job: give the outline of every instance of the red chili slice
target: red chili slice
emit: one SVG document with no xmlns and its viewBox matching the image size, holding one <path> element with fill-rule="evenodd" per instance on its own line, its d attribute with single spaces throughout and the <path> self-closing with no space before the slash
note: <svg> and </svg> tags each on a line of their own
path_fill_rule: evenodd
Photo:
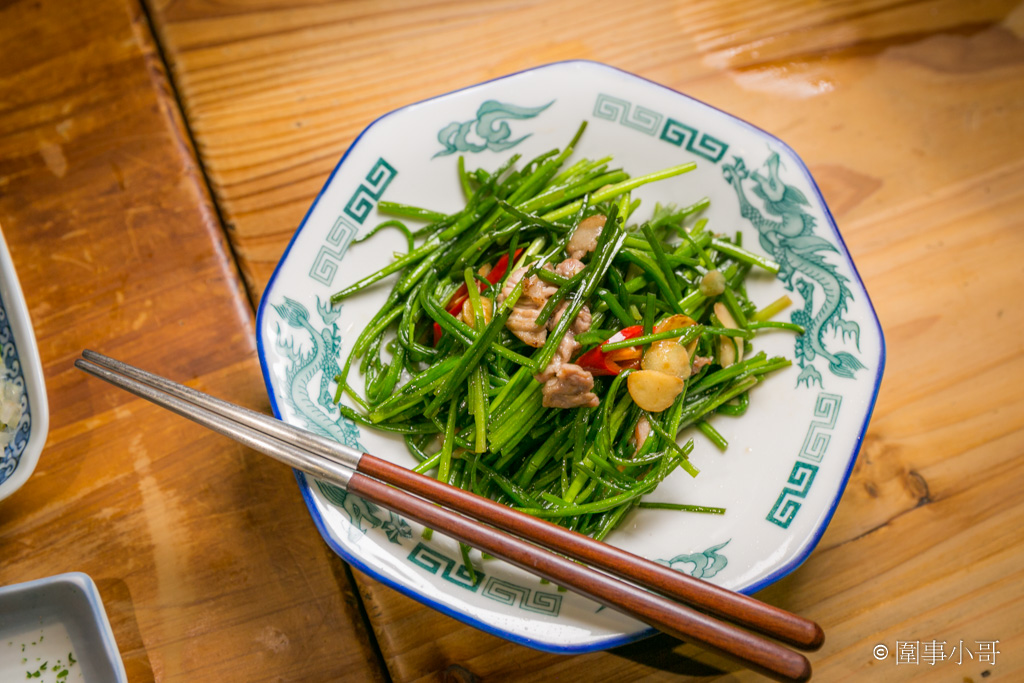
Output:
<svg viewBox="0 0 1024 683">
<path fill-rule="evenodd" d="M 644 331 L 643 325 L 635 325 L 623 329 L 598 346 L 582 355 L 575 363 L 581 367 L 591 372 L 594 376 L 609 375 L 616 375 L 624 369 L 639 366 L 639 358 L 629 360 L 621 365 L 619 360 L 609 355 L 617 352 L 605 353 L 602 348 L 608 344 L 633 338 L 643 335 Z"/>
<path fill-rule="evenodd" d="M 446 307 L 446 311 L 454 317 L 458 317 L 468 296 L 468 288 L 464 282 L 455 292 Z M 503 279 L 508 269 L 509 260 L 508 253 L 503 253 L 495 265 L 487 274 L 485 278 L 492 286 Z M 436 321 L 433 325 L 434 339 L 434 345 L 438 343 L 442 335 L 441 327 Z M 481 293 L 487 286 L 478 280 L 477 284 Z M 522 248 L 515 250 L 513 259 L 517 259 L 522 252 Z"/>
</svg>

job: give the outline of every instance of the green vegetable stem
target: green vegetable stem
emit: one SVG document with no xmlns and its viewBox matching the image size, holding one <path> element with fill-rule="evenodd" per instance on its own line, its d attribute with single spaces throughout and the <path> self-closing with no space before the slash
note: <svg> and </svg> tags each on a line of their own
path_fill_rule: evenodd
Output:
<svg viewBox="0 0 1024 683">
<path fill-rule="evenodd" d="M 338 377 L 335 400 L 344 416 L 367 427 L 401 435 L 417 463 L 415 470 L 602 540 L 636 508 L 686 513 L 725 514 L 725 509 L 678 501 L 653 503 L 642 500 L 678 468 L 695 477 L 699 472 L 690 459 L 697 436 L 724 450 L 729 446 L 711 418 L 741 418 L 752 403 L 751 389 L 790 361 L 750 352 L 750 344 L 762 330 L 803 333 L 799 326 L 769 320 L 790 303 L 783 299 L 759 309 L 748 298 L 744 282 L 752 268 L 777 274 L 780 265 L 744 248 L 739 240 L 713 234 L 702 214 L 709 205 L 707 198 L 689 198 L 682 207 L 657 205 L 648 221 L 632 222 L 640 203 L 630 195 L 641 186 L 694 171 L 693 161 L 637 177 L 612 166 L 612 158 L 571 160 L 585 123 L 563 150 L 551 150 L 523 163 L 514 155 L 494 171 L 469 170 L 461 157 L 452 180 L 465 196 L 465 206 L 453 213 L 382 200 L 377 208 L 391 217 L 368 233 L 365 240 L 385 229 L 398 230 L 409 244 L 406 253 L 330 297 L 336 304 L 386 280 L 392 284 L 382 308 L 363 326 Z M 647 354 L 666 345 L 684 346 L 688 365 L 671 381 L 680 391 L 657 410 L 643 408 L 633 385 L 648 373 L 663 372 Z M 549 408 L 540 375 L 554 363 L 570 363 L 592 376 L 597 407 Z M 536 347 L 528 345 L 510 330 L 511 319 L 533 304 L 524 286 L 529 277 L 554 293 L 533 310 L 547 337 Z M 552 268 L 566 260 L 578 225 L 594 215 L 605 220 L 576 274 L 561 275 Z M 578 349 L 567 359 L 560 348 L 584 309 L 589 312 L 590 328 L 576 337 Z"/>
</svg>

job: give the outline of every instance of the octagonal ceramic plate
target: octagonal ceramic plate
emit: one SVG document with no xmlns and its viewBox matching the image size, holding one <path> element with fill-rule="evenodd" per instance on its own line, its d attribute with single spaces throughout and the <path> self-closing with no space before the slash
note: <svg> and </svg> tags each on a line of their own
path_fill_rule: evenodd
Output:
<svg viewBox="0 0 1024 683">
<path fill-rule="evenodd" d="M 397 231 L 384 231 L 366 243 L 352 244 L 385 217 L 376 212 L 381 198 L 452 212 L 463 206 L 455 165 L 462 154 L 469 168 L 495 169 L 514 152 L 527 159 L 550 149 L 564 147 L 584 119 L 590 124 L 573 158 L 614 156 L 615 164 L 635 176 L 693 160 L 698 170 L 634 192 L 644 202 L 635 217 L 642 219 L 658 201 L 686 205 L 709 196 L 709 228 L 721 232 L 743 231 L 745 245 L 782 263 L 779 279 L 756 275 L 747 287 L 752 299 L 762 305 L 787 293 L 795 304 L 786 314 L 808 327 L 802 338 L 787 332 L 759 335 L 756 348 L 793 359 L 794 365 L 753 390 L 750 409 L 742 419 L 716 417 L 713 424 L 731 443 L 725 454 L 697 435 L 692 459 L 702 472 L 695 480 L 677 471 L 650 498 L 726 507 L 723 517 L 645 509 L 634 511 L 608 541 L 697 577 L 743 592 L 753 592 L 793 570 L 808 556 L 828 524 L 850 473 L 873 406 L 884 363 L 884 340 L 868 297 L 820 193 L 803 163 L 784 143 L 749 124 L 674 91 L 612 68 L 589 62 L 565 62 L 530 70 L 402 108 L 373 122 L 347 151 L 299 228 L 265 292 L 257 322 L 259 352 L 274 410 L 282 419 L 407 466 L 414 464 L 401 441 L 346 421 L 332 404 L 333 379 L 360 327 L 379 308 L 389 288 L 386 283 L 333 308 L 326 304 L 331 294 L 383 266 L 407 247 Z M 550 651 L 583 652 L 619 645 L 652 633 L 648 627 L 495 560 L 479 561 L 475 579 L 464 568 L 457 544 L 437 534 L 426 540 L 420 528 L 396 515 L 299 475 L 299 484 L 316 524 L 331 547 L 362 571 L 419 600 L 468 623 L 511 640 Z"/>
</svg>

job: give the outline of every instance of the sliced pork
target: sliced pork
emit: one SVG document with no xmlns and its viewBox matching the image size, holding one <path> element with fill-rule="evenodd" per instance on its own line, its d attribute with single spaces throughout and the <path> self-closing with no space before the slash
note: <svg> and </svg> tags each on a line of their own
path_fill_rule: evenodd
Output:
<svg viewBox="0 0 1024 683">
<path fill-rule="evenodd" d="M 581 221 L 571 237 L 566 249 L 572 259 L 580 259 L 586 254 L 593 251 L 596 247 L 598 238 L 606 222 L 606 217 L 602 215 L 593 215 Z"/>
<path fill-rule="evenodd" d="M 712 357 L 695 356 L 693 360 L 690 375 L 691 377 L 695 375 L 705 366 L 710 365 L 713 361 Z"/>
<path fill-rule="evenodd" d="M 594 384 L 594 379 L 591 373 L 572 363 L 564 363 L 559 369 L 555 375 L 546 381 L 542 388 L 543 402 L 544 407 L 565 408 L 572 408 L 584 406 L 596 408 L 599 404 L 599 399 L 592 391 Z"/>
<path fill-rule="evenodd" d="M 542 384 L 543 406 L 548 407 L 568 408 L 584 406 L 597 407 L 599 398 L 592 392 L 594 380 L 590 372 L 569 362 L 581 347 L 574 337 L 590 329 L 591 313 L 585 305 L 563 336 L 554 355 L 546 368 L 534 378 Z M 515 336 L 531 347 L 540 348 L 546 342 L 548 331 L 556 326 L 570 303 L 562 301 L 544 327 L 536 324 L 538 314 L 558 288 L 533 275 L 527 276 L 528 268 L 522 267 L 511 272 L 498 296 L 498 303 L 502 304 L 519 282 L 523 282 L 522 293 L 509 315 L 506 326 Z M 586 267 L 577 257 L 569 257 L 554 267 L 547 263 L 544 268 L 567 278 L 573 277 Z"/>
<path fill-rule="evenodd" d="M 547 337 L 547 328 L 536 324 L 537 317 L 544 304 L 557 289 L 532 275 L 523 282 L 523 291 L 512 310 L 505 326 L 518 338 L 528 345 L 537 348 L 543 346 Z M 498 297 L 498 303 L 502 304 L 528 271 L 525 266 L 510 273 Z"/>
</svg>

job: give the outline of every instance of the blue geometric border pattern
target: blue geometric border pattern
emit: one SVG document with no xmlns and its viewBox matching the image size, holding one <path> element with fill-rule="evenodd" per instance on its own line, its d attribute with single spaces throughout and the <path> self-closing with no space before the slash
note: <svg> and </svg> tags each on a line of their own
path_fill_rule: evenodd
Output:
<svg viewBox="0 0 1024 683">
<path fill-rule="evenodd" d="M 795 488 L 786 487 L 780 494 L 766 519 L 784 529 L 788 528 L 802 505 L 802 501 L 807 495 L 812 485 L 818 470 L 818 466 L 800 461 L 796 461 L 787 482 Z"/>
<path fill-rule="evenodd" d="M 621 117 L 627 117 L 631 105 L 628 101 L 605 94 L 599 94 L 596 100 L 593 115 L 597 118 L 613 121 L 617 121 Z"/>
<path fill-rule="evenodd" d="M 481 571 L 474 568 L 475 580 L 471 578 L 467 569 L 462 563 L 421 542 L 410 553 L 407 558 L 413 564 L 436 576 L 440 575 L 444 580 L 475 593 L 483 583 L 483 590 L 478 593 L 488 599 L 523 610 L 553 616 L 559 616 L 563 596 L 554 593 L 533 589 L 506 581 L 493 576 L 488 577 Z"/>
<path fill-rule="evenodd" d="M 484 573 L 478 570 L 474 570 L 475 580 L 470 577 L 469 573 L 464 565 L 440 552 L 419 542 L 408 556 L 408 560 L 433 575 L 437 575 L 439 571 L 442 579 L 475 593 L 485 577 Z"/>
<path fill-rule="evenodd" d="M 663 115 L 650 109 L 638 105 L 634 107 L 628 101 L 605 94 L 599 94 L 595 103 L 593 115 L 598 118 L 613 121 L 618 120 L 621 124 L 652 136 L 656 133 L 663 119 Z"/>
<path fill-rule="evenodd" d="M 24 376 L 4 303 L 0 300 L 0 351 L 3 361 L 0 365 L 0 375 L 5 383 L 11 383 L 19 389 L 19 401 L 21 405 L 21 413 L 11 441 L 4 449 L 0 462 L 0 484 L 7 480 L 15 471 L 28 444 L 32 424 L 27 391 Z"/>
<path fill-rule="evenodd" d="M 364 222 L 380 197 L 397 174 L 397 170 L 383 158 L 379 158 L 358 188 L 349 200 L 344 209 L 344 213 L 360 225 Z"/>
<path fill-rule="evenodd" d="M 639 105 L 635 105 L 624 99 L 601 93 L 596 98 L 593 115 L 597 118 L 615 122 L 653 136 L 660 130 L 659 139 L 675 146 L 682 147 L 695 154 L 716 163 L 724 157 L 729 147 L 728 144 L 709 134 L 661 113 Z M 660 126 L 664 119 L 664 127 Z"/>
<path fill-rule="evenodd" d="M 310 278 L 326 286 L 330 286 L 337 271 L 341 261 L 357 231 L 356 227 L 346 220 L 343 216 L 339 216 L 326 239 L 327 243 L 321 247 L 308 274 Z"/>
<path fill-rule="evenodd" d="M 481 594 L 485 597 L 510 606 L 515 606 L 528 611 L 555 616 L 559 615 L 562 599 L 562 595 L 531 589 L 496 578 L 492 576 L 487 581 Z"/>
<path fill-rule="evenodd" d="M 797 460 L 789 477 L 788 484 L 799 488 L 786 487 L 780 493 L 766 519 L 784 529 L 789 527 L 795 517 L 808 493 L 819 467 L 804 460 L 820 463 L 826 454 L 832 433 L 836 426 L 842 401 L 842 396 L 821 392 L 815 400 L 814 415 L 818 419 L 810 422 L 806 435 L 798 455 L 802 460 Z"/>
<path fill-rule="evenodd" d="M 660 135 L 660 139 L 676 146 L 684 146 L 688 150 L 715 163 L 719 162 L 724 157 L 729 145 L 703 131 L 703 133 L 694 128 L 669 117 Z"/>
<path fill-rule="evenodd" d="M 819 463 L 825 454 L 830 441 L 831 431 L 835 429 L 842 400 L 841 396 L 832 394 L 822 393 L 817 397 L 814 413 L 815 417 L 824 419 L 821 421 L 812 421 L 810 425 L 802 447 L 799 456 Z"/>
<path fill-rule="evenodd" d="M 342 259 L 361 225 L 369 215 L 388 186 L 397 174 L 397 170 L 382 157 L 377 160 L 344 207 L 343 214 L 338 217 L 325 239 L 325 243 L 319 249 L 308 272 L 309 277 L 316 282 L 329 287 L 332 283 Z"/>
</svg>

